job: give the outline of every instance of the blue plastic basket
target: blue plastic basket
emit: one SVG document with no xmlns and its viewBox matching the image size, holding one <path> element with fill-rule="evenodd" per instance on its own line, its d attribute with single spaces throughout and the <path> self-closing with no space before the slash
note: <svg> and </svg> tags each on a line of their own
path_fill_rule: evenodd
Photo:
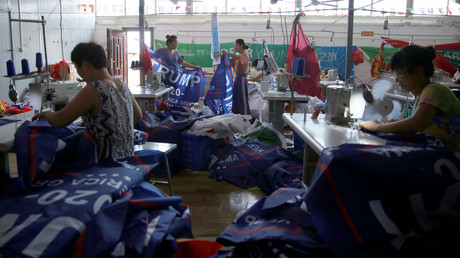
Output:
<svg viewBox="0 0 460 258">
<path fill-rule="evenodd" d="M 189 169 L 197 171 L 202 170 L 206 170 L 208 165 L 209 159 L 212 149 L 213 139 L 206 136 L 198 136 L 193 134 L 181 133 L 179 151 L 180 149 L 180 154 L 179 159 L 183 168 Z"/>
</svg>

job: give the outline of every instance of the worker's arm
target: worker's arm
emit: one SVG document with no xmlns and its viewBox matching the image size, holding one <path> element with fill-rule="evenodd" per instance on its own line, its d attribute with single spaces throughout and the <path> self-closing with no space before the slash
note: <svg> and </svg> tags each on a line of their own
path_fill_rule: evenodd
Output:
<svg viewBox="0 0 460 258">
<path fill-rule="evenodd" d="M 133 110 L 133 118 L 134 124 L 142 119 L 142 112 L 137 102 L 133 96 L 132 100 Z"/>
<path fill-rule="evenodd" d="M 430 125 L 431 121 L 434 116 L 436 112 L 437 108 L 430 104 L 424 103 L 420 103 L 414 115 L 410 118 L 405 119 L 400 121 L 387 123 L 378 124 L 374 122 L 370 121 L 364 121 L 359 124 L 358 129 L 365 129 L 376 132 L 399 133 L 410 133 L 421 132 Z"/>
<path fill-rule="evenodd" d="M 82 89 L 65 107 L 60 110 L 56 112 L 51 111 L 47 111 L 36 114 L 32 119 L 32 121 L 42 118 L 45 118 L 52 126 L 59 127 L 64 127 L 68 125 L 74 121 L 78 118 L 83 114 L 90 111 L 94 111 L 95 108 L 100 106 L 101 101 L 99 93 L 96 88 L 90 85 L 88 85 Z"/>
<path fill-rule="evenodd" d="M 200 66 L 196 66 L 185 61 L 184 61 L 180 64 L 183 65 L 185 67 L 195 69 L 201 69 L 201 68 Z"/>
</svg>

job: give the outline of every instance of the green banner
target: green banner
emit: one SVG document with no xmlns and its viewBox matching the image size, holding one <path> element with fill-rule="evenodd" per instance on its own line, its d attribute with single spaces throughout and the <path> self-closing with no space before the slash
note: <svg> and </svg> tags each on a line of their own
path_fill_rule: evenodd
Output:
<svg viewBox="0 0 460 258">
<path fill-rule="evenodd" d="M 211 50 L 211 44 L 199 44 L 179 43 L 177 49 L 181 56 L 189 63 L 203 67 L 212 67 Z M 268 48 L 272 53 L 277 64 L 280 68 L 284 66 L 286 59 L 286 54 L 289 46 L 279 45 L 269 45 Z M 460 49 L 436 49 L 442 55 L 452 64 L 457 68 L 460 64 Z M 249 45 L 250 47 L 247 51 L 251 61 L 263 57 L 263 44 L 255 43 Z M 369 58 L 370 63 L 379 52 L 379 47 L 359 47 Z M 384 61 L 389 62 L 392 55 L 401 48 L 385 47 L 383 53 Z M 230 52 L 234 50 L 234 43 L 220 43 L 221 50 L 225 49 Z M 161 40 L 155 40 L 155 49 L 165 47 L 165 42 Z M 322 48 L 318 46 L 317 48 Z"/>
<path fill-rule="evenodd" d="M 378 55 L 380 47 L 360 47 L 362 46 L 358 47 L 371 59 L 369 60 L 372 64 L 373 59 Z M 388 63 L 390 60 L 393 54 L 399 50 L 400 50 L 400 48 L 386 47 L 383 52 L 384 62 Z"/>
<path fill-rule="evenodd" d="M 177 49 L 179 53 L 187 62 L 198 66 L 205 67 L 212 67 L 211 50 L 211 44 L 199 44 L 179 43 Z M 278 66 L 282 68 L 286 60 L 286 52 L 289 46 L 279 45 L 269 45 L 268 48 L 272 53 Z M 263 44 L 256 44 L 249 44 L 250 47 L 247 51 L 251 62 L 256 59 L 263 57 Z M 220 43 L 221 52 L 224 48 L 229 52 L 233 52 L 234 47 L 234 43 L 232 42 L 230 43 Z M 155 40 L 155 49 L 162 48 L 166 46 L 164 41 L 159 40 Z"/>
<path fill-rule="evenodd" d="M 437 51 L 453 65 L 458 69 L 458 68 L 460 64 L 460 49 L 436 49 L 436 51 Z"/>
<path fill-rule="evenodd" d="M 436 49 L 436 51 L 440 53 L 444 58 L 457 68 L 460 64 L 460 49 Z M 380 48 L 376 47 L 360 47 L 360 49 L 364 51 L 369 57 L 371 62 L 378 53 Z M 384 48 L 384 52 L 383 54 L 385 61 L 385 62 L 389 62 L 391 58 L 392 55 L 399 50 L 401 49 L 399 48 L 387 47 L 389 48 Z"/>
</svg>

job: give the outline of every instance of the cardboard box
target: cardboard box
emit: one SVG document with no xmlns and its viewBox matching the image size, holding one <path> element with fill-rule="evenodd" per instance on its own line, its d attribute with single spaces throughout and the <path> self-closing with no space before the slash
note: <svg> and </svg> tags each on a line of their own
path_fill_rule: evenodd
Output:
<svg viewBox="0 0 460 258">
<path fill-rule="evenodd" d="M 51 75 L 54 79 L 61 80 L 77 80 L 77 74 L 75 66 L 69 61 L 64 61 L 67 63 L 65 64 L 61 64 L 61 62 L 56 64 L 48 65 L 48 69 Z M 56 65 L 58 65 L 57 71 L 54 70 Z"/>
</svg>

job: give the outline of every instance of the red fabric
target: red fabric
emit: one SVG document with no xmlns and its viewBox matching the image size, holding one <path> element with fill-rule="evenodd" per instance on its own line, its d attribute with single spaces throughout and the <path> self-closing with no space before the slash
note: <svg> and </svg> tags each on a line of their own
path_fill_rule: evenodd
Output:
<svg viewBox="0 0 460 258">
<path fill-rule="evenodd" d="M 291 33 L 289 50 L 288 51 L 286 65 L 287 63 L 287 71 L 291 72 L 293 62 L 295 58 L 300 57 L 305 59 L 305 69 L 304 74 L 311 77 L 306 77 L 299 80 L 294 80 L 294 90 L 302 95 L 316 96 L 316 97 L 320 98 L 320 90 L 319 86 L 320 76 L 320 69 L 318 59 L 314 47 L 311 46 L 308 39 L 304 33 L 300 24 L 297 25 L 298 31 L 294 33 L 296 28 L 295 23 L 293 25 Z M 294 35 L 295 33 L 295 47 L 294 44 Z"/>
<path fill-rule="evenodd" d="M 61 61 L 58 63 L 53 65 L 53 67 L 50 76 L 55 79 L 58 80 L 62 80 L 65 78 L 62 78 L 60 71 L 61 64 L 66 66 L 66 72 L 69 73 L 70 71 L 69 64 L 65 61 Z"/>
<path fill-rule="evenodd" d="M 176 239 L 178 244 L 178 248 L 175 253 L 170 258 L 180 258 L 185 257 L 202 258 L 206 258 L 210 257 L 214 255 L 219 251 L 222 246 L 220 243 L 212 241 L 207 240 L 191 239 Z"/>
<path fill-rule="evenodd" d="M 363 51 L 358 48 L 360 47 L 356 47 L 355 51 L 352 52 L 352 59 L 353 57 L 352 62 L 355 64 L 353 65 L 357 65 L 364 62 L 363 53 Z"/>
<path fill-rule="evenodd" d="M 153 66 L 152 61 L 150 57 L 146 48 L 146 46 L 144 43 L 143 52 L 141 55 L 141 59 L 143 67 L 143 71 L 144 75 L 149 71 L 153 70 Z"/>
<path fill-rule="evenodd" d="M 440 69 L 448 73 L 452 78 L 458 69 L 453 65 L 446 59 L 440 54 L 436 51 L 436 56 L 437 56 L 433 62 L 434 66 L 438 69 Z M 409 43 L 405 41 L 400 40 L 396 40 L 384 37 L 382 37 L 386 42 L 390 43 L 393 47 L 400 48 L 401 48 L 410 44 Z M 460 49 L 460 43 L 451 43 L 447 44 L 438 44 L 433 47 L 436 49 Z"/>
</svg>

